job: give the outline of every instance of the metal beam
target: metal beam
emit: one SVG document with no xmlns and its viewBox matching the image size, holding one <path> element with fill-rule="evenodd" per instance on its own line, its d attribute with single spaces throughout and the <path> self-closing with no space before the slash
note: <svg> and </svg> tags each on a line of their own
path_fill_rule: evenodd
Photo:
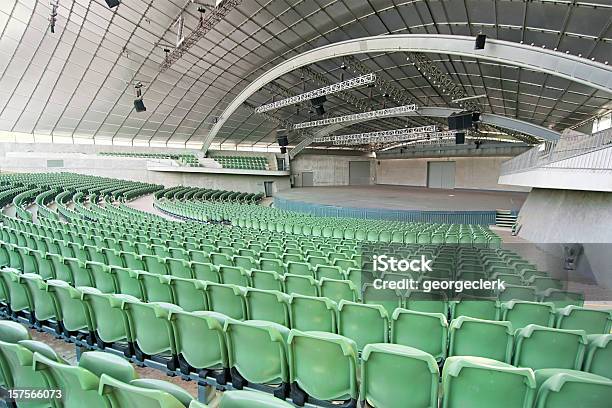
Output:
<svg viewBox="0 0 612 408">
<path fill-rule="evenodd" d="M 494 114 L 482 113 L 480 117 L 483 123 L 498 127 L 512 131 L 529 135 L 542 139 L 549 140 L 556 140 L 560 138 L 560 133 L 550 129 L 541 126 L 517 119 Z M 371 119 L 366 118 L 350 122 L 337 123 L 326 127 L 316 132 L 310 137 L 304 139 L 289 152 L 290 158 L 292 159 L 305 148 L 309 146 L 316 139 L 322 138 L 331 134 L 347 126 L 366 121 Z M 417 111 L 411 112 L 405 112 L 394 115 L 398 117 L 413 116 L 437 117 L 444 118 L 451 114 L 462 110 L 457 108 L 435 107 L 420 107 Z"/>
<path fill-rule="evenodd" d="M 427 34 L 396 34 L 361 38 L 330 44 L 302 53 L 283 62 L 263 74 L 238 94 L 219 117 L 217 122 L 203 141 L 203 150 L 206 150 L 222 126 L 240 105 L 266 84 L 279 77 L 302 67 L 324 60 L 362 53 L 393 52 L 417 52 L 455 55 L 487 60 L 503 64 L 511 65 L 549 74 L 582 84 L 612 94 L 612 67 L 595 61 L 556 51 L 503 40 L 489 39 L 484 50 L 474 50 L 474 37 L 451 35 Z"/>
</svg>

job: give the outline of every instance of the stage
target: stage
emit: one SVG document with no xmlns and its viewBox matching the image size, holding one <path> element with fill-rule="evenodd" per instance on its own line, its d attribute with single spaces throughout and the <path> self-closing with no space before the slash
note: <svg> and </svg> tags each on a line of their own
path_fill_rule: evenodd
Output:
<svg viewBox="0 0 612 408">
<path fill-rule="evenodd" d="M 342 216 L 362 218 L 391 219 L 406 221 L 494 224 L 496 209 L 503 209 L 518 212 L 528 194 L 524 192 L 509 192 L 485 190 L 446 189 L 432 189 L 421 187 L 414 187 L 379 185 L 364 186 L 306 187 L 280 191 L 274 196 L 274 205 L 279 208 L 325 216 Z"/>
</svg>

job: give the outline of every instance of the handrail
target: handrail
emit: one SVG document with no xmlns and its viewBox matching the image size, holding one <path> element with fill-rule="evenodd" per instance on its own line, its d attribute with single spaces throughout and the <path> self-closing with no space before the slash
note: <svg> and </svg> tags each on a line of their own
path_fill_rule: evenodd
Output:
<svg viewBox="0 0 612 408">
<path fill-rule="evenodd" d="M 501 175 L 505 175 L 520 172 L 539 167 L 545 167 L 558 162 L 588 153 L 594 152 L 601 149 L 612 148 L 612 128 L 589 135 L 579 135 L 565 136 L 558 140 L 545 142 L 505 162 L 501 166 Z M 584 169 L 607 170 L 612 169 L 612 154 L 607 154 L 602 157 L 597 157 L 597 160 L 586 163 L 580 163 L 579 168 Z M 576 168 L 576 165 L 556 165 L 555 168 Z"/>
</svg>

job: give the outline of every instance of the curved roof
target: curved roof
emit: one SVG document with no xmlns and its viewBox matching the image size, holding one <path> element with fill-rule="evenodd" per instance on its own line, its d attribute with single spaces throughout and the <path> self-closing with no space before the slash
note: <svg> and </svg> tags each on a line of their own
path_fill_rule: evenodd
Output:
<svg viewBox="0 0 612 408">
<path fill-rule="evenodd" d="M 125 0 L 117 9 L 109 9 L 103 0 L 60 0 L 55 33 L 48 32 L 49 3 L 29 0 L 7 0 L 0 2 L 0 131 L 41 134 L 118 143 L 197 146 L 207 135 L 215 121 L 236 95 L 264 72 L 291 57 L 320 46 L 354 38 L 391 34 L 442 34 L 474 36 L 481 32 L 492 38 L 541 46 L 603 62 L 612 55 L 612 3 L 608 0 L 533 0 L 528 2 L 513 0 L 366 0 L 247 0 L 233 8 L 167 70 L 160 72 L 165 52 L 176 40 L 175 20 L 183 14 L 186 36 L 199 25 L 200 14 L 191 0 Z M 487 94 L 477 101 L 483 112 L 503 115 L 561 131 L 612 108 L 611 94 L 551 75 L 516 66 L 466 57 L 427 53 L 427 57 L 470 95 Z M 270 113 L 275 117 L 255 114 L 248 108 L 322 86 L 313 78 L 321 76 L 334 83 L 356 74 L 350 68 L 343 70 L 341 59 L 330 59 L 310 65 L 306 72 L 300 70 L 285 74 L 250 97 L 245 104 L 228 119 L 213 142 L 213 147 L 240 144 L 275 145 L 275 129 L 284 124 L 302 122 L 314 117 L 307 106 L 293 105 Z M 456 107 L 450 98 L 416 68 L 404 52 L 363 54 L 353 57 L 420 106 Z M 327 97 L 326 109 L 332 116 L 362 111 L 363 106 L 381 107 L 397 104 L 377 88 L 362 88 Z M 438 122 L 434 119 L 422 118 L 374 120 L 342 129 L 343 134 Z M 134 81 L 142 81 L 146 111 L 137 113 L 133 110 Z M 297 142 L 302 136 L 293 134 L 290 141 Z M 199 0 L 195 3 L 212 3 L 212 0 Z"/>
</svg>

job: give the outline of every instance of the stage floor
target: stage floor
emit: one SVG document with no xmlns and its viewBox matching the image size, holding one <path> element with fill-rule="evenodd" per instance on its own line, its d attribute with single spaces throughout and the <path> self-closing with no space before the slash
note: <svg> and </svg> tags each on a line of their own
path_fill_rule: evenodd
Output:
<svg viewBox="0 0 612 408">
<path fill-rule="evenodd" d="M 486 190 L 473 190 L 455 189 L 451 190 L 416 187 L 380 185 L 372 185 L 370 186 L 344 186 L 295 188 L 278 192 L 275 196 L 283 199 L 325 205 L 355 208 L 372 208 L 396 210 L 447 211 L 493 211 L 497 209 L 514 210 L 519 210 L 527 197 L 527 193 L 519 192 L 501 192 Z"/>
</svg>

